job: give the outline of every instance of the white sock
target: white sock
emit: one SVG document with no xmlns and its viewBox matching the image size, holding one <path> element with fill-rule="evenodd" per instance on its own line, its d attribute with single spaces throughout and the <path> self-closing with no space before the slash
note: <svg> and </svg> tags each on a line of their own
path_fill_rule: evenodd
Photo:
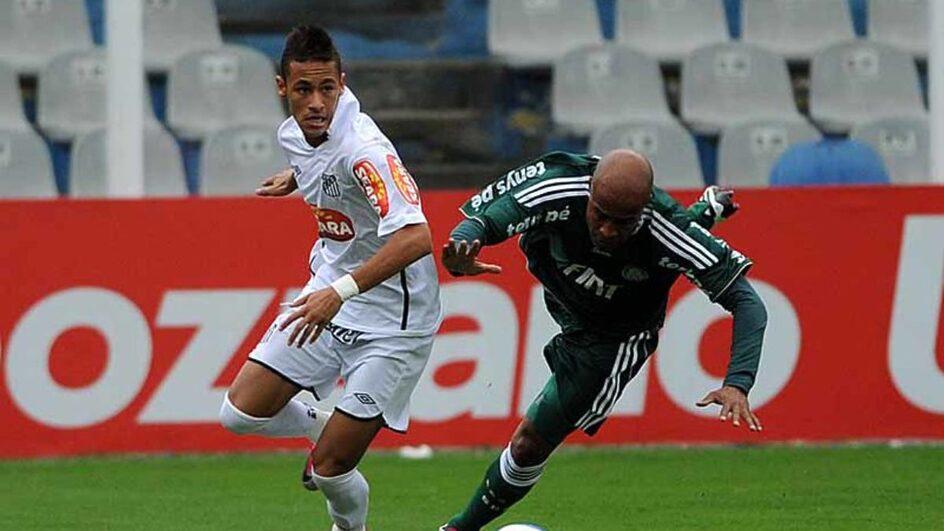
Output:
<svg viewBox="0 0 944 531">
<path fill-rule="evenodd" d="M 346 530 L 358 530 L 363 528 L 366 524 L 368 505 L 369 486 L 361 473 L 356 468 L 344 474 L 332 477 L 325 477 L 315 474 L 313 478 L 327 500 L 328 511 L 337 527 Z"/>
<path fill-rule="evenodd" d="M 316 408 L 296 399 L 290 400 L 274 417 L 255 417 L 241 411 L 232 404 L 227 394 L 224 399 L 220 414 L 221 422 L 226 428 L 235 433 L 244 434 L 250 433 L 273 437 L 308 437 L 312 442 L 316 442 L 324 428 L 330 413 Z"/>
<path fill-rule="evenodd" d="M 546 461 L 537 465 L 531 466 L 521 466 L 516 463 L 512 455 L 510 445 L 503 450 L 500 459 L 500 472 L 503 479 L 512 486 L 519 487 L 529 487 L 534 485 L 540 478 L 546 465 Z"/>
</svg>

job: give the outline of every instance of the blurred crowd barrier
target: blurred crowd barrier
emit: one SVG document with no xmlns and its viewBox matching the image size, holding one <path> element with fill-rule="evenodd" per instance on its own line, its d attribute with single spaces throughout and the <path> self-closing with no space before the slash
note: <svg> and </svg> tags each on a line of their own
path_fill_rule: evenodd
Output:
<svg viewBox="0 0 944 531">
<path fill-rule="evenodd" d="M 227 385 L 286 299 L 307 281 L 307 253 L 318 225 L 303 202 L 247 199 L 193 199 L 189 200 L 0 202 L 3 296 L 0 308 L 0 418 L 5 436 L 0 439 L 0 458 L 100 453 L 236 451 L 304 447 L 304 441 L 233 436 L 218 426 L 215 417 Z M 715 410 L 698 410 L 693 403 L 720 383 L 726 366 L 730 329 L 728 316 L 682 278 L 673 293 L 659 351 L 629 386 L 597 438 L 573 437 L 578 444 L 725 443 L 883 439 L 944 439 L 944 368 L 940 315 L 944 273 L 944 188 L 860 188 L 739 191 L 742 211 L 716 232 L 757 263 L 749 275 L 768 306 L 770 321 L 760 373 L 750 398 L 766 428 L 760 435 L 718 423 Z M 378 447 L 425 443 L 445 446 L 504 445 L 520 415 L 547 378 L 541 347 L 557 330 L 544 309 L 539 285 L 527 274 L 516 244 L 509 242 L 484 252 L 488 260 L 505 266 L 503 275 L 455 279 L 440 271 L 446 319 L 413 403 L 413 419 L 409 435 L 382 434 Z M 429 192 L 423 197 L 438 249 L 460 216 L 456 208 L 470 192 Z M 676 194 L 683 202 L 695 198 L 693 192 Z"/>
</svg>

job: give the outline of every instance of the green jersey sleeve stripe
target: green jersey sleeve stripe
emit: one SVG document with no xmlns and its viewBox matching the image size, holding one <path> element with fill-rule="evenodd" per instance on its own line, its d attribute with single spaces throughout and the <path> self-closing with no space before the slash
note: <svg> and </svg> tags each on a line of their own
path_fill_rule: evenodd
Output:
<svg viewBox="0 0 944 531">
<path fill-rule="evenodd" d="M 682 230 L 667 220 L 657 211 L 653 211 L 653 220 L 675 235 L 674 239 L 684 247 L 707 261 L 709 265 L 716 263 L 719 259 L 707 249 L 699 242 L 687 234 Z"/>
<path fill-rule="evenodd" d="M 546 188 L 562 184 L 585 183 L 589 183 L 591 179 L 591 175 L 584 175 L 585 176 L 551 178 L 537 183 L 522 190 L 515 193 L 515 198 L 519 200 L 524 200 L 528 196 Z"/>
</svg>

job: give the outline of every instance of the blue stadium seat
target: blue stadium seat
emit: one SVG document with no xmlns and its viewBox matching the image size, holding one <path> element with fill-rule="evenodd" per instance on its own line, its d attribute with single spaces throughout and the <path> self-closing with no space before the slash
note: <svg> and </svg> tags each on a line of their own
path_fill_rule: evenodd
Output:
<svg viewBox="0 0 944 531">
<path fill-rule="evenodd" d="M 823 185 L 844 185 L 889 184 L 890 180 L 881 157 L 868 145 L 859 141 L 829 138 L 823 140 L 799 143 L 787 149 L 774 166 L 771 172 L 770 182 L 772 187 Z"/>
</svg>

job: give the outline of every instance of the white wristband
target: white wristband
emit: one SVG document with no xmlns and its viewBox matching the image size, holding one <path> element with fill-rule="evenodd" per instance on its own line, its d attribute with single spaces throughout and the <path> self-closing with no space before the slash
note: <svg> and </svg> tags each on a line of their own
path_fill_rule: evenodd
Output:
<svg viewBox="0 0 944 531">
<path fill-rule="evenodd" d="M 337 293 L 343 302 L 359 294 L 360 293 L 359 288 L 356 282 L 350 274 L 347 274 L 332 282 L 331 286 Z"/>
</svg>

